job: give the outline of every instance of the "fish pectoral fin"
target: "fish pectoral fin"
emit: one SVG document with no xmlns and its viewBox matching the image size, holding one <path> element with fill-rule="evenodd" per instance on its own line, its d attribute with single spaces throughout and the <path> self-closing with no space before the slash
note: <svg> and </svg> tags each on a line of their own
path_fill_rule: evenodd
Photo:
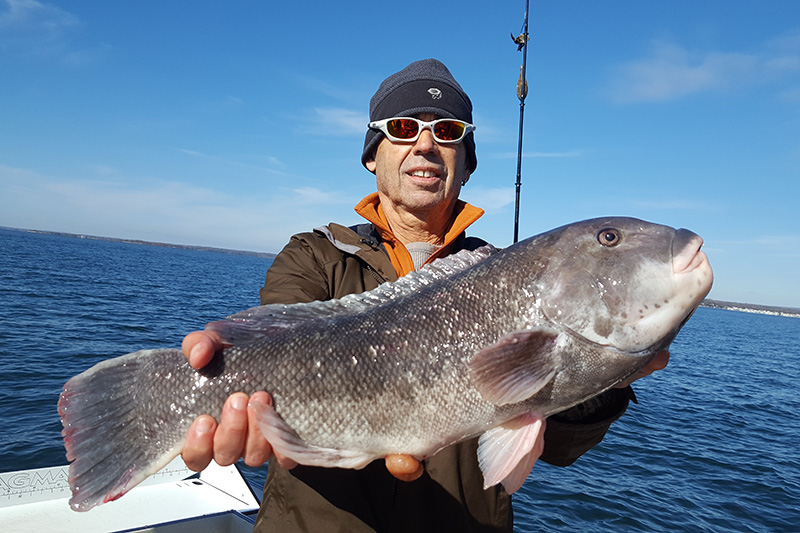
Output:
<svg viewBox="0 0 800 533">
<path fill-rule="evenodd" d="M 502 405 L 519 402 L 531 397 L 544 387 L 555 376 L 555 357 L 558 332 L 550 328 L 539 327 L 533 329 L 514 332 L 503 337 L 494 344 L 483 349 L 472 359 L 469 365 L 470 374 L 473 384 L 485 400 L 497 405 Z"/>
<path fill-rule="evenodd" d="M 276 453 L 293 460 L 302 465 L 356 469 L 362 468 L 377 458 L 374 454 L 363 452 L 323 447 L 307 444 L 271 405 L 257 400 L 251 400 L 250 403 L 256 412 L 259 428 Z"/>
<path fill-rule="evenodd" d="M 545 420 L 539 413 L 526 413 L 486 432 L 479 438 L 478 457 L 479 464 L 484 476 L 484 489 L 488 488 L 501 482 L 508 493 L 512 494 L 522 486 L 544 448 L 544 440 Z"/>
</svg>

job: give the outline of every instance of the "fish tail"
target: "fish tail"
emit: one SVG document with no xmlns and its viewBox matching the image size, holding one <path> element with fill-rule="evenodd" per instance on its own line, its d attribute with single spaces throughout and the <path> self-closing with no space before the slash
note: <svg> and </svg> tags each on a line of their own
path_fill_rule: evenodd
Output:
<svg viewBox="0 0 800 533">
<path fill-rule="evenodd" d="M 154 369 L 159 365 L 185 361 L 180 350 L 144 350 L 102 362 L 69 380 L 64 386 L 58 405 L 63 427 L 62 434 L 70 463 L 69 479 L 72 490 L 70 505 L 75 511 L 86 511 L 97 505 L 117 499 L 150 475 L 158 471 L 181 452 L 190 420 L 184 421 L 180 415 L 173 420 L 163 420 L 153 397 L 154 381 Z"/>
</svg>

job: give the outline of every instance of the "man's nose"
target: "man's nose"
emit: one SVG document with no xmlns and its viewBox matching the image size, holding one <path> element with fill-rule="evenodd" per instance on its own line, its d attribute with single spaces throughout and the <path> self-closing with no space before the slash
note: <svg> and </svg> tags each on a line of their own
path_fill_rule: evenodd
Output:
<svg viewBox="0 0 800 533">
<path fill-rule="evenodd" d="M 435 140 L 432 132 L 430 128 L 424 128 L 420 133 L 418 138 L 415 143 L 414 150 L 419 153 L 426 153 L 434 151 L 438 151 L 438 144 Z"/>
</svg>

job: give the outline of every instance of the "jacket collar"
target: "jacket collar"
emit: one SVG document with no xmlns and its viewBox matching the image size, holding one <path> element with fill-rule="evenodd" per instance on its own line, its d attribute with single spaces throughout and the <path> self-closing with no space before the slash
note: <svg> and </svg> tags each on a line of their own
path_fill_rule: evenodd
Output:
<svg viewBox="0 0 800 533">
<path fill-rule="evenodd" d="M 377 191 L 367 196 L 355 206 L 355 211 L 374 225 L 383 241 L 384 246 L 398 275 L 403 276 L 415 270 L 409 253 L 403 244 L 393 234 L 380 204 L 380 200 Z M 458 199 L 454 212 L 454 218 L 445 235 L 443 247 L 431 257 L 426 264 L 439 257 L 447 255 L 451 245 L 460 238 L 468 227 L 484 214 L 484 211 Z"/>
</svg>

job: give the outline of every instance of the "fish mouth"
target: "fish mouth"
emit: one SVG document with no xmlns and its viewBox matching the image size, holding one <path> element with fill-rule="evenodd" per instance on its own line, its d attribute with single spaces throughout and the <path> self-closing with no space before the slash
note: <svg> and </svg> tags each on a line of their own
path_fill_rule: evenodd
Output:
<svg viewBox="0 0 800 533">
<path fill-rule="evenodd" d="M 687 307 L 692 308 L 696 307 L 710 291 L 714 279 L 713 271 L 707 256 L 701 249 L 704 243 L 703 238 L 687 229 L 677 229 L 672 244 L 672 264 L 674 278 L 681 284 L 695 284 L 690 292 L 689 305 Z"/>
<path fill-rule="evenodd" d="M 677 230 L 672 243 L 673 273 L 678 274 L 682 274 L 690 272 L 708 263 L 707 255 L 701 251 L 704 241 L 700 236 L 689 230 L 681 228 Z"/>
</svg>

